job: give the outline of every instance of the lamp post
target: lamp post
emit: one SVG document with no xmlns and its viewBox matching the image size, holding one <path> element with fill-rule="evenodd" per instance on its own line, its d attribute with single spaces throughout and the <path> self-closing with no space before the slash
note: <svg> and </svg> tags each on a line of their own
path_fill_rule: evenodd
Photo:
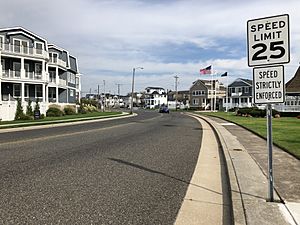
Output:
<svg viewBox="0 0 300 225">
<path fill-rule="evenodd" d="M 135 71 L 138 69 L 145 69 L 142 67 L 135 67 L 137 68 L 133 68 L 133 73 L 132 82 L 132 86 L 131 101 L 131 109 L 130 113 L 133 114 L 133 103 L 134 89 L 134 85 Z"/>
</svg>

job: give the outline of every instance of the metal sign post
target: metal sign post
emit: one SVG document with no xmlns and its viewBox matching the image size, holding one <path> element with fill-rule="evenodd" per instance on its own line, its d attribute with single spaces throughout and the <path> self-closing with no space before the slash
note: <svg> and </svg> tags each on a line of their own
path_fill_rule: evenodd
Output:
<svg viewBox="0 0 300 225">
<path fill-rule="evenodd" d="M 262 18 L 247 21 L 247 31 L 248 53 L 248 67 L 255 67 L 253 70 L 253 81 L 254 103 L 259 104 L 267 104 L 266 108 L 267 114 L 267 137 L 268 159 L 268 176 L 269 180 L 268 195 L 268 201 L 273 202 L 274 198 L 273 194 L 274 190 L 274 185 L 272 157 L 272 103 L 283 103 L 285 99 L 284 67 L 280 65 L 276 66 L 269 66 L 272 65 L 289 63 L 290 59 L 290 49 L 289 26 L 289 15 L 287 14 Z M 268 66 L 262 68 L 261 66 Z"/>
<path fill-rule="evenodd" d="M 273 167 L 273 162 L 272 158 L 273 153 L 272 148 L 272 110 L 272 104 L 267 104 L 267 138 L 268 156 L 268 173 L 269 177 L 268 188 L 268 201 L 272 202 L 274 201 L 274 197 L 273 192 L 274 188 Z"/>
</svg>

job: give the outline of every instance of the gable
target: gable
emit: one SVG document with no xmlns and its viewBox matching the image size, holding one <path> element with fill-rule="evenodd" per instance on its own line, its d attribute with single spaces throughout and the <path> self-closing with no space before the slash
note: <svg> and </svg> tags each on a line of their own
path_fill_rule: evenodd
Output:
<svg viewBox="0 0 300 225">
<path fill-rule="evenodd" d="M 293 78 L 286 83 L 286 92 L 291 93 L 300 93 L 300 68 L 299 66 Z"/>
</svg>

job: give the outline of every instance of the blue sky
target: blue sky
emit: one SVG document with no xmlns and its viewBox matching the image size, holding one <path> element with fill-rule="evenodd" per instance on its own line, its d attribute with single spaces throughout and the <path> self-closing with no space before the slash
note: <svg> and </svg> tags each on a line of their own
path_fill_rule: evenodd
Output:
<svg viewBox="0 0 300 225">
<path fill-rule="evenodd" d="M 103 91 L 103 79 L 106 84 L 106 90 L 117 94 L 117 84 L 121 84 L 121 94 L 127 94 L 131 89 L 132 68 L 142 66 L 145 70 L 137 70 L 136 77 L 136 90 L 141 91 L 148 86 L 160 86 L 166 89 L 174 89 L 174 78 L 175 74 L 179 76 L 179 90 L 187 90 L 196 79 L 210 79 L 210 76 L 200 76 L 198 70 L 212 64 L 215 73 L 228 72 L 230 82 L 239 77 L 251 79 L 253 70 L 247 66 L 247 59 L 246 26 L 247 20 L 275 15 L 290 14 L 291 46 L 291 62 L 285 66 L 286 80 L 290 79 L 298 68 L 300 59 L 300 29 L 298 25 L 300 20 L 300 0 L 294 0 L 285 1 L 279 0 L 254 0 L 250 1 L 230 0 L 183 0 L 179 1 L 105 0 L 28 0 L 24 1 L 16 0 L 1 2 L 0 13 L 0 27 L 6 27 L 21 26 L 45 38 L 50 42 L 68 50 L 79 59 L 79 70 L 82 74 L 82 89 L 83 93 L 96 90 L 98 83 Z"/>
</svg>

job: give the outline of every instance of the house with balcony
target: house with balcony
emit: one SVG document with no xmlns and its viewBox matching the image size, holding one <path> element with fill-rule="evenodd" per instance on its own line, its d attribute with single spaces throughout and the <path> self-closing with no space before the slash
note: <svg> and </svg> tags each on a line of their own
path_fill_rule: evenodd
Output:
<svg viewBox="0 0 300 225">
<path fill-rule="evenodd" d="M 167 93 L 166 93 L 164 88 L 158 87 L 149 87 L 145 88 L 145 100 L 144 98 L 145 103 L 145 107 L 151 109 L 159 108 L 162 105 L 167 105 Z"/>
<path fill-rule="evenodd" d="M 229 83 L 227 91 L 228 97 L 227 102 L 225 97 L 224 102 L 224 106 L 225 108 L 227 104 L 228 109 L 232 108 L 236 108 L 251 107 L 253 106 L 252 100 L 253 102 L 252 93 L 252 80 L 240 78 L 238 78 L 230 84 Z"/>
<path fill-rule="evenodd" d="M 80 99 L 80 75 L 76 58 L 70 55 L 67 51 L 53 45 L 48 44 L 47 40 L 21 27 L 0 29 L 0 57 L 1 61 L 0 68 L 0 120 L 13 120 L 16 112 L 17 99 L 20 99 L 24 110 L 30 99 L 32 102 L 39 101 L 41 113 L 45 114 L 49 104 L 71 105 L 75 105 L 76 99 Z"/>
<path fill-rule="evenodd" d="M 201 80 L 199 79 L 194 82 L 193 83 L 189 91 L 190 95 L 189 100 L 190 98 L 190 108 L 204 110 L 211 109 L 211 107 L 215 105 L 217 110 L 218 109 L 223 105 L 223 99 L 225 96 L 225 89 L 222 83 L 221 83 L 217 80 Z"/>
<path fill-rule="evenodd" d="M 274 108 L 278 111 L 283 112 L 300 112 L 300 68 L 299 66 L 294 76 L 286 83 L 285 88 L 285 102 L 281 104 L 274 104 Z"/>
</svg>

